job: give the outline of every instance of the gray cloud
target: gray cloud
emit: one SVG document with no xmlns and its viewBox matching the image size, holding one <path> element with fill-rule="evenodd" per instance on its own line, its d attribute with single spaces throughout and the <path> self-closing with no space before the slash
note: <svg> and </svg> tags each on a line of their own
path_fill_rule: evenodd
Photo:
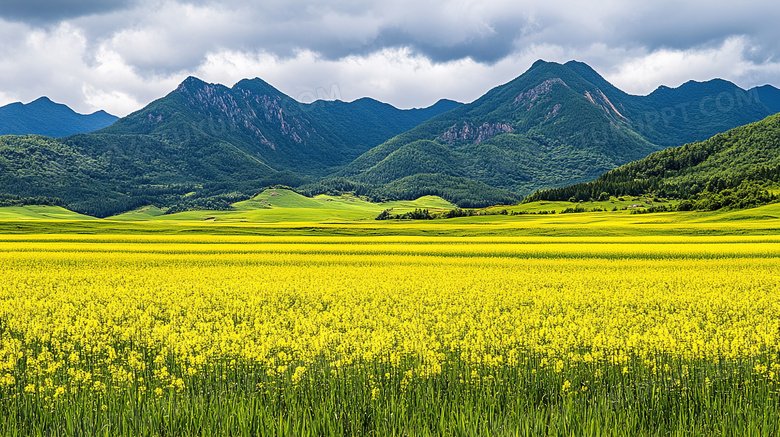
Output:
<svg viewBox="0 0 780 437">
<path fill-rule="evenodd" d="M 3 0 L 0 4 L 0 18 L 9 21 L 16 21 L 34 24 L 44 24 L 89 15 L 100 14 L 125 8 L 129 6 L 131 0 Z"/>
<path fill-rule="evenodd" d="M 518 24 L 515 19 L 504 19 L 490 24 L 491 32 L 484 34 L 477 34 L 467 35 L 463 40 L 455 41 L 442 40 L 436 37 L 428 38 L 421 38 L 411 31 L 398 27 L 390 27 L 382 29 L 374 39 L 363 48 L 364 53 L 387 47 L 408 47 L 436 62 L 445 62 L 459 59 L 468 58 L 481 62 L 492 64 L 510 55 L 515 49 L 515 42 L 522 35 L 524 28 L 522 23 Z"/>
<path fill-rule="evenodd" d="M 723 77 L 744 86 L 777 81 L 780 56 L 780 28 L 775 23 L 780 7 L 762 0 L 746 0 L 738 4 L 720 0 L 705 3 L 662 0 L 654 2 L 505 0 L 335 0 L 326 2 L 303 0 L 1 0 L 0 5 L 0 100 L 37 98 L 31 93 L 62 94 L 64 102 L 87 111 L 108 105 L 121 114 L 170 90 L 178 81 L 191 74 L 207 75 L 209 80 L 230 84 L 242 76 L 272 79 L 290 93 L 340 83 L 344 99 L 373 95 L 400 106 L 424 106 L 435 96 L 467 100 L 524 72 L 536 58 L 560 61 L 578 59 L 588 63 L 629 92 L 646 93 L 659 84 L 678 85 L 680 80 Z"/>
<path fill-rule="evenodd" d="M 677 3 L 672 6 L 647 10 L 641 15 L 619 23 L 615 28 L 614 36 L 627 38 L 652 50 L 658 48 L 669 48 L 684 49 L 701 45 L 710 45 L 722 42 L 725 37 L 736 35 L 758 36 L 767 49 L 778 51 L 780 47 L 776 42 L 780 37 L 780 30 L 776 25 L 777 18 L 780 13 L 780 4 L 769 4 L 765 2 L 754 7 L 746 3 L 716 2 L 703 8 L 701 3 Z"/>
</svg>

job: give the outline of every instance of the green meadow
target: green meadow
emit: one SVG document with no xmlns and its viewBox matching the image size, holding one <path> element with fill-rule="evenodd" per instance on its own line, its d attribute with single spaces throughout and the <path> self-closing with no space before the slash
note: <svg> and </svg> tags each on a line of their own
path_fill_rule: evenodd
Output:
<svg viewBox="0 0 780 437">
<path fill-rule="evenodd" d="M 764 235 L 780 233 L 780 203 L 744 210 L 723 210 L 711 212 L 686 212 L 636 213 L 653 206 L 674 204 L 670 201 L 645 197 L 614 198 L 599 202 L 537 202 L 508 206 L 498 206 L 474 211 L 475 216 L 429 220 L 374 220 L 383 210 L 390 210 L 394 215 L 425 208 L 432 213 L 446 212 L 457 207 L 437 196 L 426 196 L 413 201 L 396 201 L 384 203 L 372 203 L 351 195 L 306 197 L 291 191 L 269 189 L 249 200 L 235 203 L 229 211 L 191 211 L 169 214 L 163 209 L 149 206 L 105 219 L 97 219 L 52 206 L 0 207 L 0 234 L 54 234 L 183 234 L 250 235 L 367 235 L 470 236 L 613 236 L 668 235 Z"/>
</svg>

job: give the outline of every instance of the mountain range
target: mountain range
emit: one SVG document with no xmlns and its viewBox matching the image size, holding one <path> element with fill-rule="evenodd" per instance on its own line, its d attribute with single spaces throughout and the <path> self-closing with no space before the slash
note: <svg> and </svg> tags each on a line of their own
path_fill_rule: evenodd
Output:
<svg viewBox="0 0 780 437">
<path fill-rule="evenodd" d="M 78 114 L 66 105 L 52 102 L 48 97 L 42 97 L 25 105 L 19 102 L 0 107 L 0 135 L 27 135 L 32 134 L 53 137 L 61 137 L 81 133 L 86 133 L 105 128 L 115 122 L 119 118 L 101 110 L 88 115 Z"/>
<path fill-rule="evenodd" d="M 677 88 L 660 87 L 648 96 L 634 96 L 617 89 L 586 64 L 573 61 L 562 64 L 538 61 L 525 73 L 468 104 L 443 100 L 426 109 L 404 110 L 367 98 L 352 102 L 328 101 L 301 104 L 260 79 L 242 80 L 230 88 L 190 77 L 166 96 L 96 132 L 55 139 L 40 137 L 0 137 L 0 192 L 20 196 L 44 196 L 60 198 L 73 210 L 102 217 L 148 204 L 213 209 L 247 197 L 270 185 L 285 184 L 305 193 L 352 191 L 373 199 L 410 199 L 434 193 L 465 207 L 514 202 L 535 191 L 591 181 L 616 168 L 666 148 L 705 139 L 738 126 L 760 120 L 778 111 L 780 90 L 770 86 L 744 90 L 728 81 L 688 82 Z"/>
<path fill-rule="evenodd" d="M 576 62 L 564 64 L 537 62 L 528 72 L 514 80 L 490 91 L 478 100 L 437 117 L 369 151 L 348 165 L 339 175 L 366 183 L 387 183 L 412 174 L 437 173 L 466 177 L 520 194 L 529 194 L 538 189 L 572 184 L 592 180 L 607 171 L 666 147 L 702 140 L 734 127 L 762 119 L 773 112 L 752 94 L 727 81 L 689 82 L 675 89 L 662 87 L 647 96 L 632 96 L 618 90 L 585 64 Z"/>
<path fill-rule="evenodd" d="M 99 132 L 100 135 L 144 135 L 195 151 L 207 143 L 215 143 L 223 145 L 217 153 L 239 153 L 265 167 L 264 176 L 280 171 L 288 170 L 304 175 L 324 175 L 350 162 L 362 153 L 391 137 L 414 127 L 432 116 L 459 106 L 458 102 L 443 100 L 426 109 L 401 110 L 369 98 L 360 99 L 350 103 L 338 101 L 317 101 L 311 104 L 301 104 L 260 79 L 242 80 L 231 88 L 207 83 L 190 76 L 175 91 Z"/>
<path fill-rule="evenodd" d="M 441 100 L 429 108 L 404 110 L 367 98 L 352 102 L 324 101 L 302 104 L 285 95 L 260 79 L 243 80 L 230 88 L 189 77 L 169 94 L 102 130 L 58 139 L 29 136 L 0 136 L 0 192 L 24 197 L 39 196 L 58 198 L 74 210 L 97 216 L 106 216 L 150 203 L 177 204 L 185 197 L 199 207 L 227 206 L 226 200 L 241 199 L 268 185 L 279 184 L 298 186 L 312 181 L 345 164 L 381 142 L 415 126 L 430 117 L 462 105 L 450 100 Z"/>
</svg>

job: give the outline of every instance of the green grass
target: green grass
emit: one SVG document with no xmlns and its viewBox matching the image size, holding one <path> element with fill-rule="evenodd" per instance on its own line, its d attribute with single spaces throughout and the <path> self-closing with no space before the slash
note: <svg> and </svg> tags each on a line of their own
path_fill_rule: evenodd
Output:
<svg viewBox="0 0 780 437">
<path fill-rule="evenodd" d="M 559 213 L 567 209 L 579 207 L 586 209 L 587 211 L 598 210 L 612 211 L 616 208 L 619 211 L 629 212 L 635 209 L 643 209 L 649 207 L 662 205 L 671 206 L 675 206 L 679 201 L 675 200 L 659 199 L 648 196 L 631 196 L 613 197 L 606 201 L 575 202 L 561 201 L 540 201 L 509 206 L 496 206 L 484 209 L 489 212 L 497 212 L 502 210 L 506 210 L 510 213 L 535 213 L 555 211 Z"/>
<path fill-rule="evenodd" d="M 132 211 L 127 212 L 119 215 L 114 216 L 110 218 L 111 220 L 128 221 L 141 221 L 150 220 L 164 215 L 166 210 L 153 206 L 145 206 Z"/>
<path fill-rule="evenodd" d="M 183 394 L 167 389 L 161 396 L 137 395 L 137 386 L 125 391 L 109 390 L 103 398 L 92 403 L 85 398 L 74 398 L 71 404 L 62 402 L 55 404 L 26 395 L 25 410 L 10 409 L 0 429 L 5 435 L 31 432 L 37 435 L 187 436 L 474 436 L 482 435 L 513 436 L 601 436 L 620 437 L 653 436 L 772 436 L 780 432 L 780 425 L 775 414 L 780 405 L 769 384 L 750 374 L 749 363 L 729 371 L 708 363 L 686 363 L 692 375 L 683 381 L 688 391 L 677 389 L 653 374 L 652 369 L 637 360 L 626 363 L 633 370 L 630 376 L 621 374 L 621 366 L 597 365 L 587 369 L 571 368 L 560 374 L 550 371 L 537 373 L 533 365 L 479 369 L 454 361 L 439 375 L 425 378 L 416 377 L 402 387 L 403 370 L 383 362 L 339 371 L 325 364 L 308 368 L 315 375 L 293 385 L 288 374 L 279 379 L 269 378 L 250 366 L 215 363 L 211 376 L 188 378 L 188 388 Z M 574 381 L 572 393 L 561 393 L 561 382 Z M 680 361 L 660 358 L 658 364 L 680 367 Z M 478 375 L 478 380 L 463 385 L 462 375 Z M 589 375 L 598 369 L 603 376 L 596 381 Z M 372 396 L 372 386 L 381 388 L 379 396 Z M 737 381 L 745 383 L 735 390 L 731 383 Z M 716 383 L 708 387 L 705 376 Z"/>
<path fill-rule="evenodd" d="M 726 235 L 780 235 L 780 209 L 776 204 L 742 212 L 712 213 L 679 212 L 635 215 L 607 212 L 569 214 L 504 216 L 500 215 L 426 221 L 381 221 L 368 220 L 325 223 L 316 221 L 274 222 L 261 223 L 220 221 L 164 220 L 135 222 L 99 220 L 34 220 L 26 219 L 0 220 L 0 234 L 110 234 L 227 235 L 374 236 L 535 236 L 571 237 L 586 236 L 608 236 L 621 237 L 666 235 L 675 236 Z"/>
<path fill-rule="evenodd" d="M 393 214 L 401 214 L 418 208 L 438 212 L 454 209 L 453 205 L 438 197 L 428 196 L 412 201 L 397 201 L 380 204 L 371 203 L 354 196 L 319 196 L 309 198 L 287 190 L 268 190 L 250 200 L 236 203 L 232 211 L 192 211 L 167 215 L 157 207 L 145 207 L 117 216 L 101 220 L 71 212 L 58 207 L 36 206 L 0 208 L 0 233 L 13 234 L 37 233 L 54 234 L 204 234 L 227 235 L 375 235 L 486 236 L 630 236 L 653 235 L 763 235 L 780 233 L 780 203 L 744 210 L 705 212 L 676 212 L 641 214 L 631 214 L 632 205 L 670 205 L 672 201 L 659 201 L 647 197 L 612 199 L 602 202 L 542 202 L 486 208 L 488 215 L 420 221 L 398 220 L 376 221 L 375 217 L 383 210 L 390 208 Z M 563 210 L 578 206 L 590 211 L 598 209 L 607 211 L 560 214 Z M 557 214 L 526 214 L 553 210 Z M 497 215 L 502 210 L 507 210 L 509 215 Z"/>
<path fill-rule="evenodd" d="M 279 189 L 268 189 L 249 200 L 235 203 L 231 211 L 190 211 L 166 215 L 160 208 L 148 207 L 107 219 L 124 221 L 131 220 L 142 221 L 149 220 L 175 222 L 208 221 L 221 222 L 335 222 L 372 220 L 385 209 L 392 209 L 393 213 L 399 214 L 417 209 L 428 209 L 432 212 L 440 212 L 456 208 L 452 204 L 436 196 L 425 196 L 413 201 L 397 201 L 385 203 L 372 203 L 351 195 L 333 196 L 321 195 L 311 198 L 299 194 L 289 190 Z"/>
<path fill-rule="evenodd" d="M 61 207 L 55 206 L 31 205 L 32 206 L 12 207 L 4 207 L 0 208 L 0 221 L 33 220 L 97 220 L 96 218 L 76 213 Z"/>
</svg>

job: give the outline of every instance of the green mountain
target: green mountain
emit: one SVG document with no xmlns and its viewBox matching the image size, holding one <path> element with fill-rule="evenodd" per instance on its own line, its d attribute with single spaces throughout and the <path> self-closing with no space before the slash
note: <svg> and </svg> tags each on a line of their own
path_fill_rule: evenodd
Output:
<svg viewBox="0 0 780 437">
<path fill-rule="evenodd" d="M 87 133 L 107 127 L 116 121 L 117 117 L 109 114 L 102 110 L 89 115 L 78 114 L 66 105 L 54 103 L 46 97 L 42 97 L 25 105 L 19 102 L 0 107 L 0 135 L 42 135 L 52 137 L 59 137 L 81 133 Z"/>
<path fill-rule="evenodd" d="M 646 194 L 650 193 L 663 197 L 673 197 L 692 200 L 697 203 L 700 209 L 717 209 L 723 206 L 750 206 L 758 203 L 757 198 L 763 197 L 763 201 L 773 200 L 764 190 L 769 184 L 780 182 L 780 114 L 775 114 L 761 121 L 727 131 L 704 141 L 667 149 L 654 153 L 643 159 L 624 165 L 601 176 L 592 182 L 536 192 L 525 200 L 584 200 L 601 197 L 603 193 L 614 196 Z"/>
<path fill-rule="evenodd" d="M 765 86 L 755 87 L 749 90 L 749 93 L 764 104 L 774 113 L 780 112 L 780 90 L 770 85 L 763 85 Z"/>
<path fill-rule="evenodd" d="M 344 143 L 358 146 L 369 145 L 369 148 L 380 144 L 391 137 L 411 129 L 432 117 L 458 107 L 462 104 L 451 100 L 443 99 L 428 108 L 400 110 L 388 104 L 369 98 L 363 98 L 350 102 L 320 100 L 304 107 L 306 111 L 320 122 L 326 124 L 328 129 L 337 133 Z"/>
<path fill-rule="evenodd" d="M 725 80 L 715 79 L 707 82 L 690 81 L 677 88 L 660 87 L 648 96 L 636 100 L 636 109 L 645 111 L 637 118 L 637 132 L 654 142 L 665 147 L 670 147 L 696 141 L 702 141 L 727 130 L 760 120 L 773 113 L 770 109 L 752 94 Z"/>
<path fill-rule="evenodd" d="M 592 180 L 605 172 L 666 147 L 703 139 L 731 128 L 761 119 L 771 113 L 770 109 L 753 95 L 726 81 L 689 82 L 677 88 L 662 87 L 647 96 L 634 96 L 617 89 L 586 64 L 574 61 L 562 64 L 538 61 L 525 73 L 511 82 L 493 89 L 479 99 L 436 117 L 368 151 L 333 176 L 380 187 L 414 175 L 431 174 L 472 179 L 493 187 L 527 195 L 538 189 L 564 186 Z"/>
<path fill-rule="evenodd" d="M 230 203 L 248 198 L 264 187 L 279 184 L 298 186 L 347 163 L 366 150 L 434 115 L 461 104 L 444 100 L 429 108 L 404 111 L 368 98 L 352 102 L 316 102 L 307 106 L 295 101 L 259 79 L 241 81 L 232 88 L 207 83 L 189 77 L 175 91 L 100 131 L 57 139 L 39 137 L 0 137 L 0 193 L 26 197 L 48 196 L 61 199 L 72 210 L 97 216 L 106 216 L 152 204 L 209 209 L 228 207 Z"/>
<path fill-rule="evenodd" d="M 539 61 L 530 70 L 513 81 L 493 89 L 476 101 L 435 117 L 367 152 L 336 175 L 365 183 L 385 184 L 398 179 L 420 173 L 438 173 L 477 180 L 491 186 L 525 194 L 540 188 L 591 180 L 604 172 L 630 161 L 644 157 L 660 148 L 633 131 L 620 102 L 614 103 L 600 87 L 564 65 Z"/>
<path fill-rule="evenodd" d="M 704 82 L 690 81 L 676 88 L 661 86 L 647 96 L 630 95 L 613 86 L 586 64 L 571 60 L 564 65 L 600 88 L 622 112 L 630 122 L 631 129 L 653 143 L 665 148 L 707 139 L 717 134 L 733 128 L 757 121 L 776 112 L 771 110 L 768 103 L 761 100 L 754 89 L 749 91 L 744 90 L 732 83 L 721 79 L 715 79 Z"/>
<path fill-rule="evenodd" d="M 430 117 L 460 104 L 446 100 L 424 110 L 401 110 L 371 99 L 361 99 L 351 103 L 318 101 L 311 104 L 301 104 L 260 79 L 242 80 L 231 88 L 204 82 L 190 76 L 173 92 L 97 133 L 108 140 L 110 135 L 146 135 L 172 145 L 184 147 L 197 154 L 204 148 L 214 148 L 213 144 L 222 144 L 216 149 L 229 149 L 242 155 L 248 160 L 255 160 L 264 164 L 272 171 L 291 171 L 304 175 L 323 175 L 346 164 L 370 148 L 393 136 L 411 128 Z M 208 150 L 208 154 L 229 152 Z"/>
<path fill-rule="evenodd" d="M 121 171 L 134 171 L 133 167 L 123 170 L 122 162 L 114 162 L 105 155 L 91 155 L 82 148 L 74 148 L 68 141 L 39 136 L 1 136 L 0 141 L 0 192 L 24 198 L 46 197 L 58 199 L 62 202 L 35 202 L 43 204 L 62 204 L 72 210 L 95 216 L 105 216 L 107 212 L 128 210 L 160 200 L 173 201 L 195 188 L 191 185 L 143 185 L 140 179 L 134 179 L 135 184 L 128 184 Z M 155 143 L 145 144 L 147 150 L 155 150 Z"/>
</svg>

